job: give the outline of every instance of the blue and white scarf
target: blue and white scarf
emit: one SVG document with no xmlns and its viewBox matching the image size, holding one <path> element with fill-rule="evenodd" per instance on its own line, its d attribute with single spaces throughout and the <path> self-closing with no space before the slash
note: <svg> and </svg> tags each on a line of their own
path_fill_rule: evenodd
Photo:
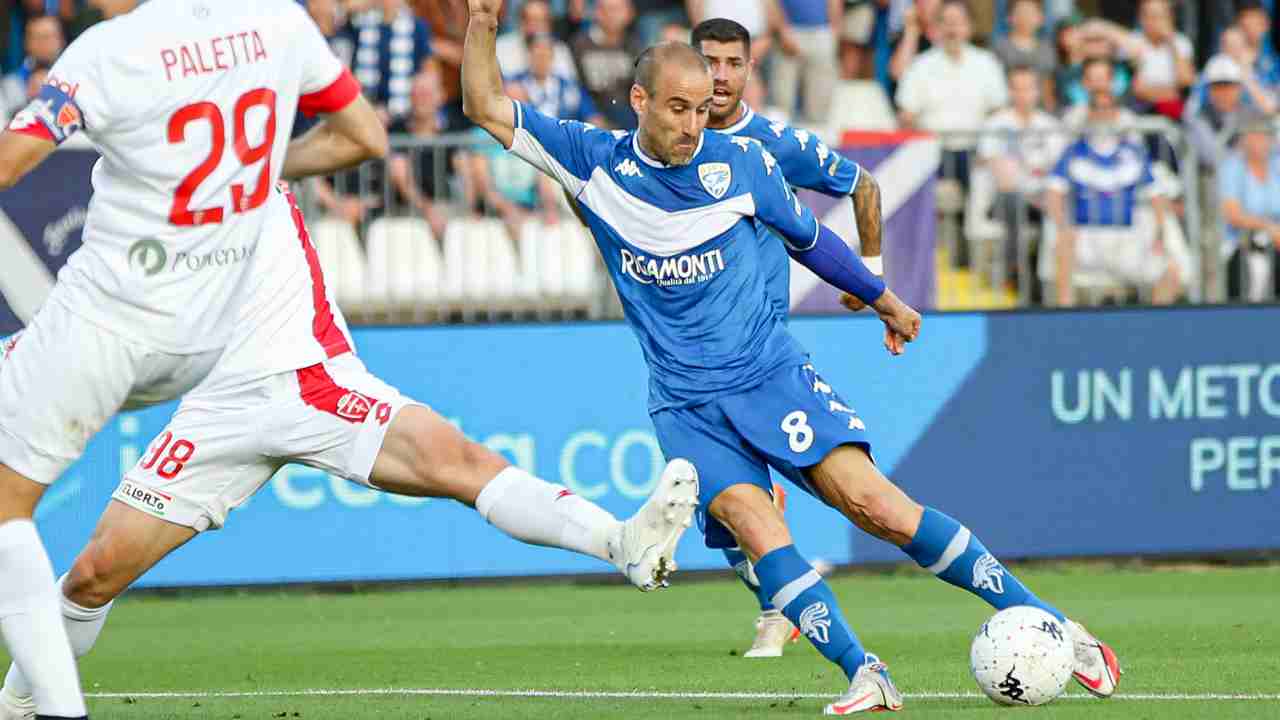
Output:
<svg viewBox="0 0 1280 720">
<path fill-rule="evenodd" d="M 407 114 L 411 109 L 410 93 L 415 66 L 415 31 L 417 24 L 414 16 L 407 8 L 403 8 L 389 24 L 384 24 L 383 11 L 376 9 L 357 14 L 352 20 L 356 41 L 354 74 L 361 86 L 373 94 L 375 101 L 384 101 L 390 115 L 394 117 Z"/>
</svg>

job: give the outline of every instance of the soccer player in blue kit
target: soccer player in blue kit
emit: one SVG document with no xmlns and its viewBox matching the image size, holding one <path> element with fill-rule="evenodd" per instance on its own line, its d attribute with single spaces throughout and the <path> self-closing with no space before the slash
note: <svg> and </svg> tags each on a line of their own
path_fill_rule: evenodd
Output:
<svg viewBox="0 0 1280 720">
<path fill-rule="evenodd" d="M 753 562 L 758 581 L 772 601 L 849 680 L 848 691 L 825 709 L 838 715 L 902 707 L 902 697 L 890 679 L 886 665 L 865 650 L 849 626 L 829 586 L 794 547 L 786 523 L 769 498 L 769 466 L 830 505 L 867 532 L 901 547 L 908 556 L 951 584 L 970 590 L 997 608 L 1034 604 L 1067 623 L 1076 646 L 1077 671 L 1096 694 L 1111 694 L 1120 671 L 1113 652 L 1021 585 L 968 529 L 940 511 L 918 505 L 880 473 L 872 461 L 863 422 L 818 374 L 768 298 L 756 222 L 772 227 L 791 255 L 827 282 L 867 303 L 885 323 L 885 346 L 898 355 L 919 333 L 920 315 L 897 298 L 840 239 L 795 198 L 773 156 L 751 139 L 705 131 L 714 83 L 705 57 L 684 43 L 664 43 L 641 53 L 630 98 L 639 120 L 638 131 L 605 131 L 573 121 L 558 121 L 504 95 L 494 47 L 501 0 L 469 0 L 470 15 L 462 61 L 464 112 L 506 147 L 560 183 L 576 203 L 596 240 L 650 370 L 650 414 L 665 455 L 689 458 L 700 471 L 700 510 L 706 510 L 705 534 L 708 547 L 740 547 Z"/>
<path fill-rule="evenodd" d="M 735 20 L 711 17 L 693 28 L 691 44 L 708 59 L 713 78 L 713 97 L 708 113 L 708 129 L 757 141 L 775 158 L 789 185 L 852 201 L 863 263 L 876 275 L 883 275 L 881 252 L 882 235 L 880 189 L 871 173 L 834 151 L 812 133 L 759 115 L 742 100 L 753 69 L 750 32 Z M 780 657 L 788 640 L 794 639 L 793 624 L 776 608 L 759 583 L 750 561 L 739 547 L 723 549 L 726 560 L 756 597 L 761 611 L 756 621 L 756 635 L 751 647 L 743 653 L 746 658 Z M 790 262 L 785 246 L 767 226 L 756 223 L 768 298 L 785 322 L 790 310 Z M 847 293 L 841 298 L 847 308 L 858 310 L 863 303 Z M 786 497 L 774 491 L 775 502 Z"/>
</svg>

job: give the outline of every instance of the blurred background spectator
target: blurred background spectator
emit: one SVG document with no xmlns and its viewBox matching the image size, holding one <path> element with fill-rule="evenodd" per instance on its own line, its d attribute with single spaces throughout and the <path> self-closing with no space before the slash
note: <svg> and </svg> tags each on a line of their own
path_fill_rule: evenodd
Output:
<svg viewBox="0 0 1280 720">
<path fill-rule="evenodd" d="M 900 122 L 904 128 L 939 132 L 958 131 L 968 135 L 950 135 L 944 139 L 943 173 L 967 186 L 970 151 L 977 145 L 977 132 L 991 112 L 1005 105 L 1008 99 L 1004 72 L 994 55 L 973 45 L 971 41 L 972 25 L 967 5 L 959 0 L 945 0 L 937 9 L 940 30 L 939 43 L 914 60 L 899 84 L 896 97 Z"/>
<path fill-rule="evenodd" d="M 408 113 L 411 109 L 410 92 L 413 75 L 421 69 L 431 54 L 431 33 L 425 21 L 415 15 L 403 0 L 380 0 L 377 4 L 352 16 L 350 20 L 350 29 L 355 41 L 354 74 L 368 96 L 383 115 L 386 122 Z"/>
<path fill-rule="evenodd" d="M 1218 170 L 1218 185 L 1223 225 L 1222 257 L 1226 260 L 1226 289 L 1228 299 L 1258 301 L 1280 291 L 1280 273 L 1276 272 L 1280 243 L 1280 159 L 1275 150 L 1275 130 L 1269 119 L 1257 113 L 1252 113 L 1241 121 L 1241 132 L 1235 148 Z"/>
<path fill-rule="evenodd" d="M 1026 261 L 1026 267 L 1035 267 L 1030 238 L 1032 228 L 1038 227 L 1042 219 L 1042 195 L 1047 177 L 1062 153 L 1066 138 L 1056 118 L 1039 107 L 1041 80 L 1035 67 L 1013 66 L 1008 72 L 1010 105 L 994 113 L 983 126 L 984 133 L 978 148 L 979 165 L 984 174 L 975 177 L 973 193 L 991 192 L 991 202 L 979 202 L 979 211 L 985 214 L 987 206 L 994 206 L 995 215 L 1003 227 L 1005 279 L 1017 283 L 1020 261 Z"/>
<path fill-rule="evenodd" d="M 44 15 L 28 18 L 23 32 L 24 40 L 22 46 L 24 54 L 16 69 L 5 75 L 0 83 L 0 115 L 7 117 L 23 107 L 27 103 L 29 79 L 37 65 L 52 66 L 65 47 L 66 43 L 61 22 L 55 15 Z"/>
<path fill-rule="evenodd" d="M 1121 128 L 1118 101 L 1111 89 L 1112 63 L 1106 59 L 1090 59 L 1084 66 L 1085 83 L 1091 92 L 1084 136 L 1067 146 L 1055 167 L 1048 184 L 1047 206 L 1056 229 L 1053 279 L 1058 307 L 1074 306 L 1077 285 L 1103 283 L 1150 288 L 1153 304 L 1170 304 L 1180 296 L 1189 263 L 1185 250 L 1167 230 L 1166 220 L 1170 212 L 1167 199 L 1159 194 L 1145 148 L 1131 141 Z M 1151 213 L 1140 205 L 1149 200 Z"/>
<path fill-rule="evenodd" d="M 1254 71 L 1259 81 L 1266 87 L 1273 90 L 1280 85 L 1280 57 L 1274 45 L 1275 39 L 1273 21 L 1269 7 L 1274 11 L 1274 1 L 1269 5 L 1259 0 L 1234 0 L 1235 11 L 1234 26 L 1243 33 L 1248 52 L 1246 57 L 1252 59 Z M 1214 6 L 1225 7 L 1229 2 L 1212 2 L 1203 4 L 1210 10 Z M 1236 57 L 1238 62 L 1242 62 L 1242 57 Z M 1225 47 L 1221 51 L 1226 52 Z"/>
<path fill-rule="evenodd" d="M 562 75 L 554 71 L 556 42 L 550 34 L 536 34 L 528 37 L 528 70 L 511 78 L 513 85 L 509 90 L 512 95 L 519 94 L 541 112 L 551 117 L 581 121 L 603 126 L 605 120 L 598 112 L 589 94 L 573 77 Z"/>
<path fill-rule="evenodd" d="M 806 124 L 817 126 L 825 125 L 828 118 L 837 75 L 836 54 L 836 34 L 833 28 L 843 26 L 844 0 L 780 0 L 783 13 L 796 46 L 796 54 L 790 55 L 785 50 L 772 59 L 770 81 L 774 102 L 793 116 L 802 90 L 803 102 L 801 116 Z"/>
<path fill-rule="evenodd" d="M 1042 0 L 1011 0 L 1008 5 L 1008 34 L 996 39 L 993 45 L 993 51 L 1005 68 L 1026 67 L 1033 69 L 1041 86 L 1040 97 L 1053 98 L 1053 78 L 1057 65 L 1057 53 L 1052 42 L 1042 36 L 1044 17 Z"/>
<path fill-rule="evenodd" d="M 634 72 L 634 62 L 642 49 L 633 30 L 634 12 L 631 0 L 596 0 L 595 22 L 590 28 L 579 32 L 570 43 L 578 70 L 578 77 L 589 93 L 595 106 L 611 127 L 629 129 L 636 128 L 636 119 L 629 100 Z"/>
<path fill-rule="evenodd" d="M 1207 169 L 1215 168 L 1226 156 L 1225 137 L 1237 129 L 1239 120 L 1245 108 L 1243 80 L 1244 72 L 1234 59 L 1225 55 L 1215 55 L 1207 64 L 1201 79 L 1203 98 L 1189 103 L 1183 120 L 1188 134 L 1188 140 Z M 1274 111 L 1274 102 L 1267 99 L 1270 107 Z"/>
<path fill-rule="evenodd" d="M 529 71 L 529 56 L 527 44 L 530 38 L 536 35 L 552 37 L 552 72 L 558 76 L 577 80 L 578 76 L 571 51 L 566 44 L 553 36 L 553 18 L 550 3 L 545 0 L 526 0 L 520 6 L 518 12 L 519 22 L 517 28 L 499 36 L 496 42 L 496 49 L 499 65 L 504 77 L 516 77 Z"/>
<path fill-rule="evenodd" d="M 445 98 L 439 72 L 436 68 L 429 68 L 415 75 L 412 90 L 413 112 L 391 124 L 389 131 L 393 136 L 416 141 L 411 149 L 392 152 L 387 162 L 388 179 L 400 198 L 428 222 L 436 238 L 443 238 L 447 220 L 446 206 L 449 195 L 448 178 L 465 174 L 466 170 L 456 146 L 436 144 L 442 134 L 459 130 L 449 126 L 450 116 L 443 110 Z"/>
<path fill-rule="evenodd" d="M 790 57 L 797 57 L 801 51 L 777 0 L 686 0 L 691 24 L 696 25 L 705 19 L 721 17 L 731 19 L 744 26 L 752 37 L 752 56 L 758 63 L 764 62 L 774 48 L 774 36 L 778 36 L 780 52 Z"/>
</svg>

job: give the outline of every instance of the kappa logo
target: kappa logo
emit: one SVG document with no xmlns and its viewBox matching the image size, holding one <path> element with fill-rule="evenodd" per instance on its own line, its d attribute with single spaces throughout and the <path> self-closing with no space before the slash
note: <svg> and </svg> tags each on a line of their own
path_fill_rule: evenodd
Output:
<svg viewBox="0 0 1280 720">
<path fill-rule="evenodd" d="M 827 644 L 829 639 L 829 628 L 831 623 L 828 608 L 824 602 L 819 601 L 805 608 L 802 612 L 800 617 L 799 628 L 802 633 L 816 643 Z"/>
<path fill-rule="evenodd" d="M 830 149 L 824 142 L 819 141 L 816 146 L 816 150 L 819 161 L 819 166 L 825 166 L 827 160 L 830 155 Z"/>
<path fill-rule="evenodd" d="M 628 158 L 620 162 L 614 169 L 619 175 L 626 177 L 643 177 L 643 174 L 638 165 L 634 160 Z"/>
<path fill-rule="evenodd" d="M 796 139 L 802 151 L 806 150 L 808 144 L 812 137 L 811 133 L 808 130 L 798 129 L 793 131 Z"/>
<path fill-rule="evenodd" d="M 360 422 L 364 421 L 371 411 L 375 402 L 373 399 L 353 391 L 348 391 L 338 402 L 336 406 L 336 414 L 340 417 L 350 420 Z"/>
<path fill-rule="evenodd" d="M 977 559 L 974 565 L 972 586 L 976 589 L 983 590 L 988 590 L 997 594 L 1003 594 L 1003 578 L 1005 573 L 1004 569 L 991 553 L 986 553 Z"/>
<path fill-rule="evenodd" d="M 762 156 L 767 175 L 771 176 L 777 164 L 776 158 L 767 150 L 762 148 Z"/>
<path fill-rule="evenodd" d="M 782 122 L 774 122 L 769 125 L 770 132 L 771 130 L 777 138 L 781 138 L 784 132 L 787 128 L 786 124 Z"/>
<path fill-rule="evenodd" d="M 716 200 L 723 198 L 732 183 L 732 171 L 729 164 L 721 162 L 714 162 L 701 164 L 698 169 L 699 178 L 705 190 Z"/>
<path fill-rule="evenodd" d="M 756 139 L 742 136 L 734 136 L 730 138 L 730 142 L 739 147 L 744 153 L 747 152 L 753 143 L 760 144 Z"/>
</svg>

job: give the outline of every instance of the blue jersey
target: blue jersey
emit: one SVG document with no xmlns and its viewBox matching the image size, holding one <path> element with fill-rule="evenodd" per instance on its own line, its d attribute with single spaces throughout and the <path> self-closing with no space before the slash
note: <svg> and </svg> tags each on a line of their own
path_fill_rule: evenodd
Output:
<svg viewBox="0 0 1280 720">
<path fill-rule="evenodd" d="M 812 213 L 794 196 L 770 152 L 748 139 L 704 131 L 690 164 L 670 167 L 643 154 L 635 132 L 601 130 L 582 123 L 549 118 L 524 104 L 516 102 L 517 124 L 511 151 L 556 179 L 578 204 L 600 250 L 650 370 L 650 410 L 696 406 L 758 385 L 780 367 L 803 364 L 807 355 L 785 328 L 784 321 L 768 300 L 755 221 L 771 226 L 793 248 L 804 251 L 816 245 L 819 225 Z"/>
<path fill-rule="evenodd" d="M 1067 206 L 1076 226 L 1129 226 L 1133 224 L 1134 209 L 1139 199 L 1139 191 L 1153 183 L 1150 159 L 1142 147 L 1127 140 L 1119 141 L 1105 152 L 1097 150 L 1087 138 L 1081 138 L 1069 146 L 1063 153 L 1049 177 L 1049 186 L 1067 193 Z"/>
<path fill-rule="evenodd" d="M 806 130 L 794 128 L 757 114 L 744 103 L 745 115 L 736 124 L 715 132 L 749 138 L 758 142 L 773 155 L 791 186 L 810 190 L 834 197 L 850 195 L 857 183 L 861 170 L 858 164 L 829 149 L 821 140 Z M 790 313 L 790 263 L 784 247 L 766 226 L 760 224 L 758 231 L 769 298 L 777 310 L 784 318 Z"/>
</svg>

